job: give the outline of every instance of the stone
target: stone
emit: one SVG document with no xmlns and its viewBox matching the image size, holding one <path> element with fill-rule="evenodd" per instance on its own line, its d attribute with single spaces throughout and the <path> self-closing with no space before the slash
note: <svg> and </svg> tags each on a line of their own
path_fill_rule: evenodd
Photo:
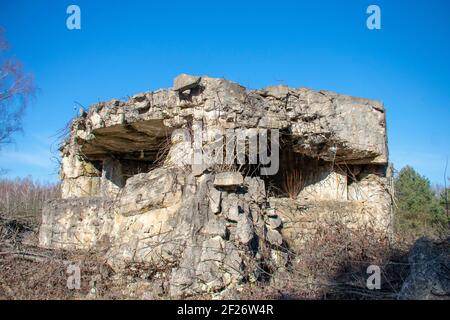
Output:
<svg viewBox="0 0 450 320">
<path fill-rule="evenodd" d="M 217 214 L 221 212 L 221 198 L 222 192 L 213 187 L 210 187 L 209 190 L 209 201 L 210 209 L 213 214 Z"/>
<path fill-rule="evenodd" d="M 450 293 L 450 281 L 449 277 L 450 259 L 450 237 L 445 240 L 439 242 L 423 237 L 416 241 L 410 251 L 408 259 L 410 266 L 410 274 L 405 280 L 398 295 L 398 299 L 405 300 L 447 300 Z"/>
<path fill-rule="evenodd" d="M 272 250 L 271 253 L 271 259 L 277 268 L 282 269 L 284 272 L 284 269 L 288 263 L 289 260 L 288 253 L 278 250 Z"/>
<path fill-rule="evenodd" d="M 266 197 L 265 186 L 264 180 L 258 177 L 245 177 L 244 181 L 246 186 L 247 186 L 247 193 L 250 199 L 251 200 L 257 203 L 259 203 L 263 202 Z"/>
<path fill-rule="evenodd" d="M 276 209 L 272 207 L 268 207 L 270 208 L 267 208 L 265 212 L 268 217 L 276 217 L 278 216 L 276 212 Z"/>
<path fill-rule="evenodd" d="M 200 257 L 202 253 L 202 245 L 191 245 L 186 247 L 186 250 L 182 253 L 179 267 L 173 269 L 171 274 L 169 292 L 170 290 L 170 296 L 175 297 L 185 297 L 194 294 L 196 289 L 195 288 L 194 281 L 196 277 L 196 268 L 200 262 Z"/>
<path fill-rule="evenodd" d="M 202 175 L 205 171 L 207 168 L 202 164 L 192 164 L 192 172 L 194 176 L 198 177 Z"/>
<path fill-rule="evenodd" d="M 239 210 L 239 206 L 241 202 L 237 194 L 233 193 L 229 193 L 223 192 L 222 195 L 222 212 L 224 215 L 229 221 L 236 222 L 238 221 L 240 213 Z"/>
<path fill-rule="evenodd" d="M 221 187 L 236 187 L 242 185 L 244 181 L 243 178 L 242 174 L 239 172 L 222 172 L 215 175 L 214 184 L 214 186 Z"/>
<path fill-rule="evenodd" d="M 126 184 L 123 189 L 119 204 L 119 213 L 124 216 L 130 216 L 144 213 L 151 210 L 169 207 L 174 204 L 181 201 L 182 191 L 177 179 L 177 171 L 164 168 L 159 168 L 147 173 L 138 174 L 128 179 Z"/>
<path fill-rule="evenodd" d="M 226 271 L 223 275 L 224 280 L 225 284 L 229 285 L 233 283 L 239 283 L 244 276 L 243 267 L 244 266 L 241 254 L 244 254 L 231 242 L 226 242 L 225 249 L 225 257 L 223 262 L 226 267 Z"/>
<path fill-rule="evenodd" d="M 225 258 L 225 245 L 224 240 L 219 236 L 218 236 L 205 240 L 203 244 L 199 262 L 196 269 L 195 274 L 201 281 L 203 283 L 202 287 L 202 291 L 213 292 L 221 289 L 224 287 L 222 266 Z"/>
<path fill-rule="evenodd" d="M 192 144 L 190 139 L 189 130 L 185 129 L 179 129 L 171 133 L 171 146 L 169 151 L 165 160 L 165 165 L 171 165 L 183 168 L 191 165 L 193 155 Z"/>
<path fill-rule="evenodd" d="M 266 236 L 268 242 L 274 245 L 281 246 L 283 242 L 283 240 L 282 236 L 278 231 L 271 229 L 267 229 Z"/>
<path fill-rule="evenodd" d="M 228 211 L 226 213 L 226 218 L 231 221 L 235 222 L 239 221 L 239 210 L 238 205 L 237 203 L 233 203 L 228 207 Z"/>
<path fill-rule="evenodd" d="M 250 219 L 246 214 L 243 214 L 239 216 L 236 229 L 236 236 L 240 243 L 244 244 L 248 244 L 254 237 L 254 233 L 252 221 Z"/>
<path fill-rule="evenodd" d="M 275 86 L 271 86 L 264 89 L 260 90 L 261 94 L 265 96 L 270 96 L 280 99 L 286 98 L 289 92 L 289 90 L 288 86 L 284 85 L 277 85 Z"/>
<path fill-rule="evenodd" d="M 138 102 L 135 103 L 135 107 L 137 110 L 141 110 L 149 108 L 150 104 L 150 102 L 145 100 L 144 101 Z"/>
<path fill-rule="evenodd" d="M 185 74 L 180 74 L 182 75 L 177 76 L 174 81 L 173 88 L 176 91 L 181 92 L 197 87 L 201 79 L 201 77 L 197 76 L 193 76 Z"/>
<path fill-rule="evenodd" d="M 279 228 L 282 224 L 282 220 L 277 216 L 275 216 L 271 215 L 273 216 L 268 216 L 266 223 L 270 228 L 275 229 Z"/>
<path fill-rule="evenodd" d="M 221 262 L 224 258 L 224 247 L 225 245 L 223 240 L 221 236 L 216 236 L 214 237 L 204 241 L 203 243 L 202 252 L 200 257 L 200 261 L 202 262 L 209 261 Z"/>
<path fill-rule="evenodd" d="M 205 227 L 204 232 L 206 235 L 213 236 L 219 236 L 223 238 L 225 238 L 227 233 L 226 224 L 227 223 L 223 220 L 217 219 L 213 219 L 209 220 Z"/>
</svg>

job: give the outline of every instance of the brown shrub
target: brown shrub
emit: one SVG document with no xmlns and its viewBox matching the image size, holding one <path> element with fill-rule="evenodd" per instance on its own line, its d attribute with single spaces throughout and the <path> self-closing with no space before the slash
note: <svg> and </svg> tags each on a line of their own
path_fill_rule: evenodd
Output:
<svg viewBox="0 0 450 320">
<path fill-rule="evenodd" d="M 270 282 L 263 284 L 255 284 L 245 285 L 242 291 L 236 295 L 242 298 L 259 299 L 394 299 L 401 286 L 409 268 L 406 257 L 408 248 L 402 244 L 393 248 L 385 237 L 369 229 L 363 230 L 353 230 L 339 223 L 319 227 L 315 233 L 305 241 L 303 248 L 296 253 L 287 248 L 285 249 L 289 256 L 289 262 L 286 268 L 272 272 Z M 369 290 L 365 284 L 369 275 L 366 271 L 369 265 L 376 265 L 380 267 L 381 273 L 381 290 Z"/>
</svg>

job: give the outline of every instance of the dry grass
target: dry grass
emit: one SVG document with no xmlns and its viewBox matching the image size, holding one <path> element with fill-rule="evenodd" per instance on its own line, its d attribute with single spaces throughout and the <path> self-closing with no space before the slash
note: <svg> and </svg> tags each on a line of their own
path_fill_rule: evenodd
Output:
<svg viewBox="0 0 450 320">
<path fill-rule="evenodd" d="M 41 300 L 54 299 L 60 300 L 73 299 L 87 299 L 93 287 L 95 287 L 97 297 L 103 297 L 106 292 L 110 293 L 111 280 L 113 273 L 104 260 L 91 253 L 79 252 L 48 251 L 44 249 L 31 246 L 21 248 L 27 255 L 9 254 L 3 245 L 4 254 L 0 256 L 0 299 L 37 299 Z M 80 267 L 81 285 L 79 290 L 69 289 L 67 285 L 68 277 L 68 265 L 76 265 Z M 33 254 L 42 259 L 28 259 L 27 256 Z M 110 294 L 111 298 L 115 297 Z"/>
<path fill-rule="evenodd" d="M 301 168 L 297 167 L 293 167 L 290 171 L 289 173 L 284 173 L 283 175 L 282 188 L 291 199 L 295 200 L 302 189 L 303 189 L 305 181 L 303 172 L 302 172 Z"/>
<path fill-rule="evenodd" d="M 269 272 L 270 279 L 267 283 L 251 284 L 244 285 L 242 291 L 232 293 L 241 299 L 395 299 L 403 283 L 409 272 L 408 253 L 412 243 L 406 242 L 401 235 L 397 235 L 394 243 L 389 243 L 387 238 L 370 229 L 352 229 L 339 222 L 325 223 L 317 228 L 315 233 L 308 237 L 301 247 L 289 248 L 286 244 L 284 248 L 289 258 L 287 266 L 283 269 L 267 268 L 262 272 Z M 369 290 L 366 285 L 368 276 L 366 268 L 371 265 L 376 265 L 380 267 L 381 273 L 381 290 Z"/>
<path fill-rule="evenodd" d="M 280 190 L 282 195 L 285 195 L 294 200 L 298 197 L 299 194 L 310 181 L 314 175 L 318 170 L 318 163 L 316 160 L 302 156 L 290 149 L 286 149 L 286 151 L 283 151 L 280 156 L 280 166 L 279 173 L 272 178 L 276 189 Z"/>
</svg>

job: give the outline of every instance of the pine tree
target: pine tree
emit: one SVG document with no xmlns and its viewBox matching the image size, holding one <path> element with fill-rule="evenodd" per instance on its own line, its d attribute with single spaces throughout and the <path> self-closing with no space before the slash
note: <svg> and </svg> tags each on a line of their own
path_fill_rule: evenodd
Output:
<svg viewBox="0 0 450 320">
<path fill-rule="evenodd" d="M 406 166 L 399 173 L 395 180 L 395 186 L 397 199 L 396 222 L 397 227 L 400 231 L 404 231 L 416 236 L 421 235 L 429 235 L 431 236 L 439 234 L 442 230 L 445 230 L 447 221 L 443 207 L 440 205 L 439 200 L 433 193 L 429 180 L 418 173 L 410 166 Z"/>
</svg>

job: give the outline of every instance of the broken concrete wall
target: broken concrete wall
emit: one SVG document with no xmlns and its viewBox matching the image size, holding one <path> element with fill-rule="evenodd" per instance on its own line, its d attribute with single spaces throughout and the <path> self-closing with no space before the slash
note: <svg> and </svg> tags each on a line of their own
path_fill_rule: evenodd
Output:
<svg viewBox="0 0 450 320">
<path fill-rule="evenodd" d="M 108 241 L 112 229 L 114 216 L 114 207 L 113 202 L 102 198 L 86 197 L 69 199 L 53 200 L 47 203 L 43 210 L 42 222 L 39 234 L 39 242 L 41 246 L 49 248 L 76 249 L 90 249 L 100 245 L 101 241 Z"/>
<path fill-rule="evenodd" d="M 106 157 L 102 162 L 102 172 L 100 189 L 103 197 L 110 197 L 112 198 L 118 195 L 118 194 L 125 184 L 125 178 L 123 174 L 122 163 L 118 160 L 111 157 Z"/>
<path fill-rule="evenodd" d="M 93 163 L 87 160 L 74 149 L 73 151 L 68 151 L 61 154 L 62 158 L 60 171 L 62 198 L 98 196 L 101 189 L 101 168 L 96 167 Z"/>
</svg>

